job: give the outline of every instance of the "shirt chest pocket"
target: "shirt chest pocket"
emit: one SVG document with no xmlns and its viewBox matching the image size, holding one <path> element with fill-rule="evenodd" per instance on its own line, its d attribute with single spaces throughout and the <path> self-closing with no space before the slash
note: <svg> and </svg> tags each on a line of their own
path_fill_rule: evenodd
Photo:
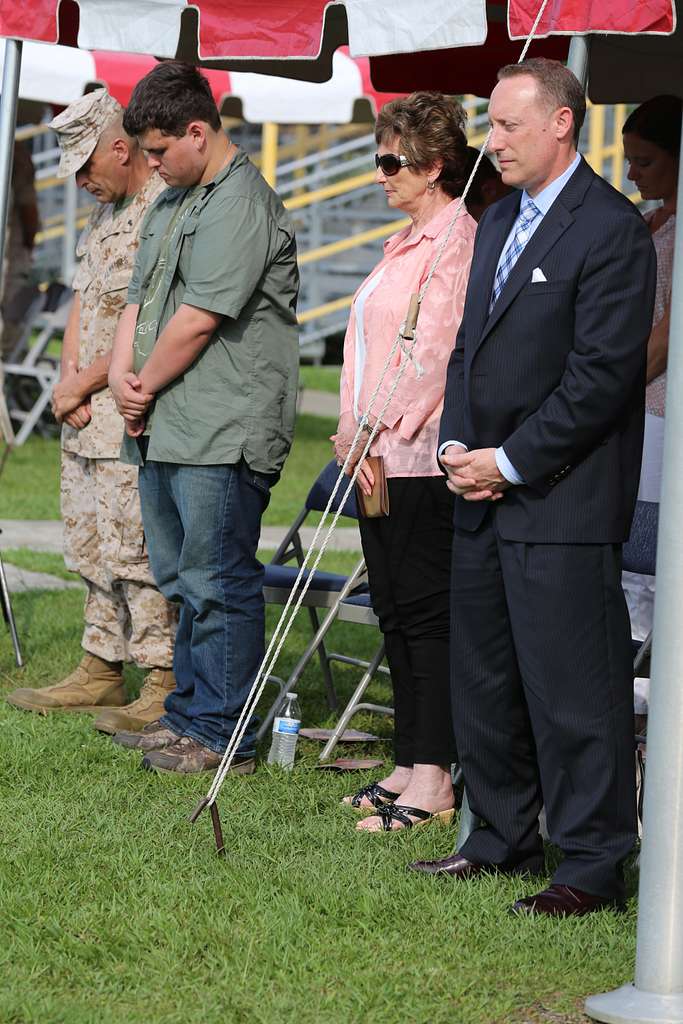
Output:
<svg viewBox="0 0 683 1024">
<path fill-rule="evenodd" d="M 101 268 L 100 268 L 93 252 L 82 244 L 79 244 L 76 250 L 77 265 L 76 274 L 74 280 L 74 289 L 84 294 L 94 285 L 96 289 L 98 280 L 101 273 Z"/>
<path fill-rule="evenodd" d="M 104 274 L 97 283 L 97 302 L 99 315 L 119 317 L 126 304 L 128 287 L 131 276 L 131 268 L 121 268 L 110 274 Z M 95 301 L 95 293 L 93 288 L 90 295 L 91 301 Z"/>
<path fill-rule="evenodd" d="M 178 236 L 176 245 L 177 253 L 177 265 L 176 263 L 177 274 L 184 285 L 188 280 L 197 225 L 197 217 L 191 213 L 183 223 L 182 229 Z"/>
<path fill-rule="evenodd" d="M 132 266 L 123 266 L 111 273 L 107 274 L 103 277 L 101 289 L 101 294 L 107 294 L 111 292 L 117 292 L 128 288 L 132 273 Z"/>
</svg>

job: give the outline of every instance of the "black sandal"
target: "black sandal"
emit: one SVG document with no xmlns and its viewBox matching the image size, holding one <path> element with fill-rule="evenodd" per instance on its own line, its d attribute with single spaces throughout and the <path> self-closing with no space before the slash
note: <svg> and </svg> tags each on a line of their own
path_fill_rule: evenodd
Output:
<svg viewBox="0 0 683 1024">
<path fill-rule="evenodd" d="M 398 798 L 400 794 L 387 790 L 378 783 L 374 782 L 359 790 L 349 801 L 341 801 L 344 805 L 362 813 L 370 813 L 379 808 L 391 803 Z M 364 806 L 360 805 L 364 797 L 371 803 L 371 807 Z"/>
<path fill-rule="evenodd" d="M 450 823 L 455 812 L 453 808 L 439 812 L 430 812 L 419 808 L 391 803 L 379 805 L 376 809 L 376 815 L 382 823 L 382 831 L 400 831 L 401 829 L 393 830 L 392 823 L 396 821 L 401 823 L 402 828 L 411 828 L 420 826 L 435 820 L 445 824 Z M 417 821 L 412 820 L 414 817 Z"/>
</svg>

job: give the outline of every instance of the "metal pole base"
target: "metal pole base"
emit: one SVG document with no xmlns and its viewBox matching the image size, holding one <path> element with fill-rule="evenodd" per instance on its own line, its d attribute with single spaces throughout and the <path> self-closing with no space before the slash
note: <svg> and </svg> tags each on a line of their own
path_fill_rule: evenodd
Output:
<svg viewBox="0 0 683 1024">
<path fill-rule="evenodd" d="M 588 997 L 585 1003 L 586 1013 L 591 1017 L 606 1024 L 683 1024 L 683 992 L 668 995 L 664 995 L 643 991 L 628 983 L 613 991 Z"/>
</svg>

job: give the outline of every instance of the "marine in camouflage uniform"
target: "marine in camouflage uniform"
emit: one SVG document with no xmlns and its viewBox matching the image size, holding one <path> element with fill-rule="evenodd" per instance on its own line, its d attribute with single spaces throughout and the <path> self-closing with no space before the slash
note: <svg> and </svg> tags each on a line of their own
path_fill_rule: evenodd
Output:
<svg viewBox="0 0 683 1024">
<path fill-rule="evenodd" d="M 61 498 L 67 568 L 79 573 L 87 586 L 82 644 L 86 654 L 77 669 L 58 684 L 40 690 L 17 690 L 7 698 L 16 706 L 44 713 L 52 709 L 101 711 L 93 724 L 101 731 L 114 733 L 119 729 L 140 729 L 163 714 L 163 699 L 176 685 L 171 668 L 178 611 L 157 590 L 147 556 L 138 495 L 138 469 L 118 461 L 124 425 L 106 382 L 110 353 L 136 257 L 141 226 L 146 210 L 164 188 L 162 180 L 148 169 L 143 153 L 121 128 L 122 107 L 103 89 L 84 96 L 52 121 L 62 148 L 59 176 L 76 173 L 76 181 L 98 200 L 77 247 L 78 267 L 73 285 L 75 297 L 64 340 L 61 380 L 53 392 L 53 410 L 63 424 Z M 148 671 L 139 699 L 127 707 L 122 674 L 123 663 L 129 660 Z"/>
</svg>

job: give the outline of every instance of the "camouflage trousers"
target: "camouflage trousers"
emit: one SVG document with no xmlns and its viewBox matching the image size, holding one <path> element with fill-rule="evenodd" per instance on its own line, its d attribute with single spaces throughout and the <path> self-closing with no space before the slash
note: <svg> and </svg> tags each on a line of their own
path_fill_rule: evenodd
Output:
<svg viewBox="0 0 683 1024">
<path fill-rule="evenodd" d="M 138 470 L 115 459 L 89 459 L 62 450 L 61 505 L 64 527 L 64 556 L 67 567 L 81 575 L 87 587 L 84 615 L 85 625 L 81 646 L 88 652 L 108 661 L 133 661 L 137 666 L 171 668 L 177 621 L 177 608 L 165 600 L 155 585 L 148 560 L 142 524 L 137 482 Z"/>
</svg>

